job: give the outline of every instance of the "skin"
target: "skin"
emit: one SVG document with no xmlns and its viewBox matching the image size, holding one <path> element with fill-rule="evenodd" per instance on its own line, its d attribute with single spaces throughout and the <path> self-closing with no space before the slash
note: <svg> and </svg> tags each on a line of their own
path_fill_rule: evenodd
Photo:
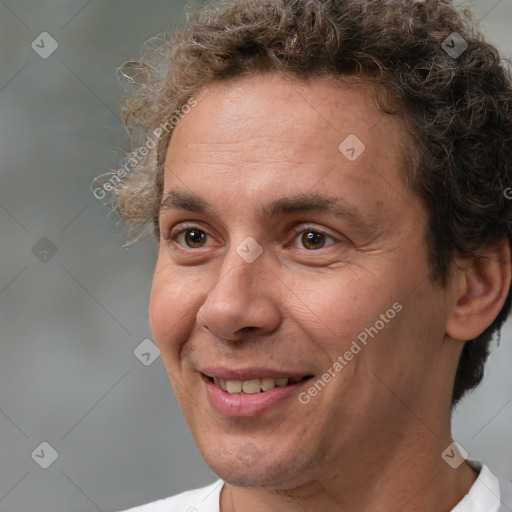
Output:
<svg viewBox="0 0 512 512">
<path fill-rule="evenodd" d="M 167 154 L 164 179 L 164 198 L 172 189 L 202 197 L 214 211 L 200 213 L 180 208 L 163 207 L 160 216 L 161 238 L 150 304 L 150 324 L 164 363 L 193 436 L 207 464 L 226 482 L 221 495 L 221 512 L 326 510 L 330 511 L 451 510 L 468 491 L 477 475 L 465 462 L 455 471 L 440 456 L 450 443 L 451 391 L 463 340 L 479 335 L 492 321 L 503 305 L 510 280 L 510 252 L 505 243 L 488 249 L 486 260 L 457 260 L 449 286 L 443 288 L 431 281 L 425 241 L 427 212 L 420 199 L 407 190 L 399 171 L 400 144 L 409 143 L 399 120 L 378 111 L 368 90 L 336 85 L 323 76 L 306 83 L 271 73 L 210 86 L 198 98 L 199 103 L 175 128 Z M 307 405 L 293 398 L 257 417 L 227 419 L 210 406 L 198 369 L 211 365 L 239 368 L 266 366 L 320 378 L 368 326 L 373 326 L 396 302 L 403 307 Z M 342 197 L 359 212 L 363 221 L 315 210 L 284 213 L 271 218 L 260 214 L 263 204 L 300 194 Z M 337 148 L 350 133 L 365 143 L 366 150 L 352 163 Z M 248 264 L 235 250 L 250 235 L 264 250 L 254 262 Z M 203 240 L 189 237 L 175 231 L 192 227 L 205 233 Z M 308 244 L 302 237 L 310 231 L 327 233 Z M 240 455 L 251 453 L 249 462 Z"/>
</svg>

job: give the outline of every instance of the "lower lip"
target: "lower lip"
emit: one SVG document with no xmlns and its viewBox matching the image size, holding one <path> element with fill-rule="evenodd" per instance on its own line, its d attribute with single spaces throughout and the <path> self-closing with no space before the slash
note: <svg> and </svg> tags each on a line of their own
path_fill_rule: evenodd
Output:
<svg viewBox="0 0 512 512">
<path fill-rule="evenodd" d="M 306 379 L 296 383 L 281 387 L 276 387 L 268 391 L 251 394 L 229 394 L 213 383 L 209 378 L 202 376 L 208 399 L 213 409 L 218 413 L 227 417 L 251 417 L 260 415 L 295 395 L 300 388 L 311 379 Z"/>
</svg>

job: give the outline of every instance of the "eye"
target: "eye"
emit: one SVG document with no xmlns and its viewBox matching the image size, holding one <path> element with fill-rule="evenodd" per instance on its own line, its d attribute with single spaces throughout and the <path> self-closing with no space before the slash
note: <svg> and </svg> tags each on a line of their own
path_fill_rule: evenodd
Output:
<svg viewBox="0 0 512 512">
<path fill-rule="evenodd" d="M 193 249 L 204 247 L 205 242 L 209 236 L 205 231 L 201 229 L 196 226 L 186 226 L 176 230 L 172 231 L 169 238 L 174 241 L 180 245 Z"/>
<path fill-rule="evenodd" d="M 308 250 L 317 250 L 326 247 L 326 241 L 330 239 L 334 242 L 336 242 L 333 237 L 315 228 L 309 227 L 300 231 L 294 230 L 297 234 L 296 240 L 300 235 L 300 242 L 303 247 Z"/>
</svg>

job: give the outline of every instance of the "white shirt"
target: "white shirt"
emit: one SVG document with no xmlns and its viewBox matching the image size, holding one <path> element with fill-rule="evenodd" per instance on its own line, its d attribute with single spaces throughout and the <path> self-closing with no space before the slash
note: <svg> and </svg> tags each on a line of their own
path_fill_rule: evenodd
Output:
<svg viewBox="0 0 512 512">
<path fill-rule="evenodd" d="M 477 471 L 479 471 L 479 475 L 466 496 L 450 512 L 512 512 L 512 481 L 499 481 L 486 466 L 477 461 L 467 461 Z M 220 479 L 205 487 L 183 492 L 177 495 L 126 510 L 123 512 L 220 512 L 220 495 L 224 482 Z"/>
</svg>

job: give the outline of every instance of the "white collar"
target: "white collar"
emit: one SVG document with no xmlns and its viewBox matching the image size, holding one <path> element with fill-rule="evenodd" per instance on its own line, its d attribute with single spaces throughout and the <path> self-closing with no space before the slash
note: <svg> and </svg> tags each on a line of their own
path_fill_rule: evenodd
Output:
<svg viewBox="0 0 512 512">
<path fill-rule="evenodd" d="M 478 477 L 464 498 L 453 508 L 451 512 L 499 512 L 500 506 L 500 494 L 499 481 L 493 473 L 489 470 L 487 466 L 476 460 L 467 460 L 468 464 L 479 473 Z"/>
</svg>

